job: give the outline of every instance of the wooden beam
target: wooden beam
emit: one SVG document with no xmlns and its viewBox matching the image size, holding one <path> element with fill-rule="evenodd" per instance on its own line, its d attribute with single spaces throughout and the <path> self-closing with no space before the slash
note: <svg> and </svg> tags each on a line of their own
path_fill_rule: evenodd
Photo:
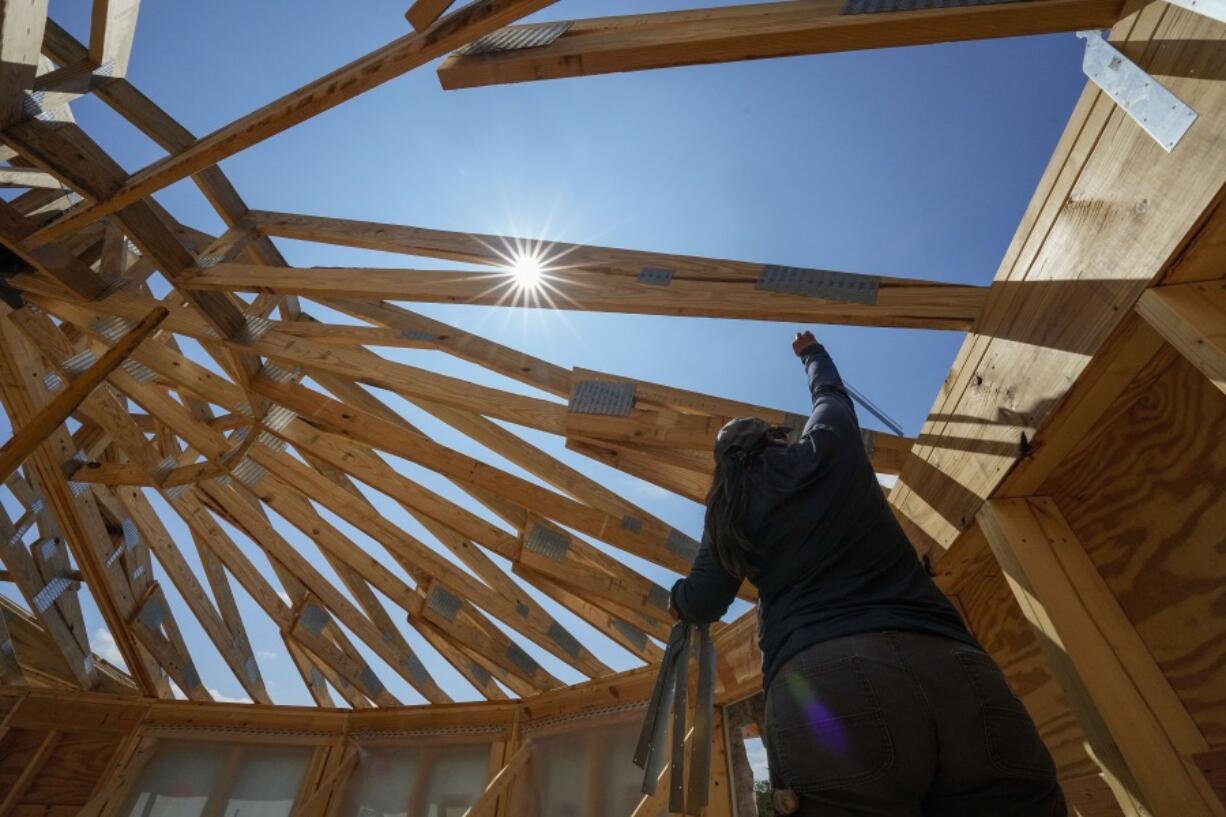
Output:
<svg viewBox="0 0 1226 817">
<path fill-rule="evenodd" d="M 844 286 L 861 293 L 849 298 L 811 296 L 771 290 L 760 285 L 757 274 L 726 282 L 674 276 L 665 287 L 624 275 L 575 269 L 546 270 L 539 288 L 525 291 L 510 271 L 484 272 L 362 268 L 277 268 L 225 263 L 193 274 L 187 286 L 200 291 L 247 291 L 321 298 L 374 298 L 409 301 L 642 314 L 956 330 L 968 328 L 979 313 L 987 290 L 975 286 L 838 273 Z"/>
<path fill-rule="evenodd" d="M 195 136 L 122 77 L 95 77 L 92 88 L 95 95 L 167 151 L 176 152 L 190 146 L 195 140 Z M 192 179 L 228 227 L 235 227 L 242 223 L 248 211 L 247 206 L 219 167 L 213 166 L 193 175 Z M 78 64 L 89 59 L 88 49 L 52 20 L 48 20 L 43 45 L 44 53 L 62 65 Z M 275 265 L 285 265 L 285 260 L 267 237 L 259 236 L 248 247 L 248 255 L 252 260 Z M 297 308 L 294 299 L 289 298 L 282 301 L 292 317 Z"/>
<path fill-rule="evenodd" d="M 11 187 L 26 188 L 30 187 L 63 190 L 64 186 L 57 178 L 50 174 L 33 168 L 21 167 L 0 167 L 0 187 Z"/>
<path fill-rule="evenodd" d="M 1136 307 L 1139 314 L 1174 347 L 1200 370 L 1221 392 L 1226 393 L 1226 281 L 1218 280 L 1209 282 L 1182 284 L 1151 289 L 1143 293 Z"/>
<path fill-rule="evenodd" d="M 73 232 L 99 218 L 122 209 L 166 187 L 381 84 L 441 56 L 462 45 L 551 4 L 554 0 L 477 0 L 457 10 L 423 32 L 407 35 L 197 140 L 192 145 L 133 174 L 109 194 L 92 205 L 73 212 L 41 231 L 37 241 L 50 240 Z"/>
<path fill-rule="evenodd" d="M 119 185 L 124 177 L 123 169 L 79 127 L 66 123 L 50 123 L 31 118 L 3 132 L 3 139 L 40 167 L 58 176 L 81 194 L 95 200 L 102 198 Z M 116 212 L 115 218 L 132 240 L 173 285 L 179 286 L 183 275 L 196 264 L 196 260 L 168 225 L 174 221 L 154 203 L 139 201 Z M 233 294 L 184 292 L 188 300 L 222 338 L 242 340 L 249 336 L 248 319 L 239 300 Z M 241 385 L 259 369 L 259 359 L 242 348 L 245 344 L 239 343 L 239 348 L 232 348 L 233 367 Z M 250 406 L 257 418 L 263 416 L 263 402 L 253 395 Z"/>
<path fill-rule="evenodd" d="M 127 333 L 98 360 L 60 392 L 29 421 L 18 428 L 17 433 L 0 450 L 0 481 L 6 480 L 22 461 L 50 435 L 110 373 L 123 363 L 137 346 L 158 328 L 169 313 L 163 307 L 153 311 Z"/>
<path fill-rule="evenodd" d="M 1131 59 L 1162 74 L 1164 84 L 1201 115 L 1174 152 L 1166 152 L 1091 82 L 1084 93 L 998 271 L 982 315 L 964 343 L 890 498 L 913 542 L 935 562 L 972 521 L 979 506 L 998 488 L 1091 362 L 1127 319 L 1141 294 L 1179 260 L 1182 251 L 1226 217 L 1226 153 L 1220 150 L 1220 135 L 1226 128 L 1226 84 L 1208 78 L 1220 58 L 1221 23 L 1177 7 L 1149 4 L 1117 25 L 1111 39 Z M 1093 230 L 1085 229 L 1085 202 L 1129 201 L 1142 211 L 1104 209 Z"/>
<path fill-rule="evenodd" d="M 93 0 L 90 31 L 89 54 L 91 63 L 98 67 L 109 67 L 109 76 L 122 77 L 126 75 L 134 38 L 140 0 Z"/>
<path fill-rule="evenodd" d="M 107 289 L 107 282 L 73 254 L 65 245 L 53 242 L 34 250 L 26 251 L 21 249 L 21 242 L 36 229 L 37 223 L 23 214 L 12 203 L 0 202 L 0 241 L 26 263 L 66 287 L 75 294 L 88 300 L 98 297 Z"/>
<path fill-rule="evenodd" d="M 134 601 L 127 577 L 120 568 L 104 563 L 113 546 L 96 504 L 89 493 L 71 491 L 61 471 L 63 460 L 72 455 L 70 438 L 62 428 L 57 427 L 47 445 L 33 451 L 30 461 L 74 555 L 77 565 L 85 577 L 103 618 L 138 685 L 145 694 L 156 695 L 159 689 L 157 669 L 138 648 L 126 625 Z M 47 372 L 9 320 L 0 320 L 0 391 L 15 426 L 33 420 L 37 404 L 32 397 Z"/>
<path fill-rule="evenodd" d="M 805 3 L 779 2 L 573 21 L 555 41 L 541 46 L 470 55 L 454 54 L 438 69 L 439 79 L 446 89 L 712 63 L 1049 33 L 1111 27 L 1120 15 L 1122 3 L 1111 0 L 1042 0 L 1024 5 L 1001 5 L 848 13 L 843 0 L 820 0 Z"/>
<path fill-rule="evenodd" d="M 246 693 L 257 703 L 271 703 L 252 650 L 244 635 L 242 639 L 236 638 L 236 634 L 223 620 L 209 599 L 182 553 L 173 541 L 143 493 L 137 490 L 129 489 L 115 492 L 164 570 Z M 209 556 L 216 562 L 210 551 Z"/>
<path fill-rule="evenodd" d="M 39 56 L 47 14 L 47 0 L 3 0 L 0 4 L 0 130 L 26 116 L 23 107 L 27 96 L 26 92 L 32 88 L 39 65 Z"/>
<path fill-rule="evenodd" d="M 481 598 L 484 605 L 494 610 L 507 622 L 530 633 L 545 647 L 567 662 L 577 660 L 583 671 L 595 674 L 608 673 L 607 667 L 587 657 L 586 650 L 573 657 L 548 637 L 556 627 L 556 622 L 542 612 L 540 622 L 532 611 L 535 605 L 524 606 L 518 593 L 514 598 L 497 599 L 478 583 L 474 583 L 431 554 L 424 546 L 416 545 L 409 572 L 415 572 L 423 563 L 437 575 L 444 576 L 457 591 L 471 598 Z M 291 481 L 300 488 L 313 484 L 312 495 L 383 543 L 395 555 L 409 537 L 382 524 L 372 527 L 379 514 L 359 513 L 348 493 L 325 482 L 291 458 L 274 456 L 271 451 L 258 447 L 252 452 L 259 462 L 275 473 L 288 474 Z M 197 370 L 198 366 L 176 356 L 169 358 L 156 358 L 145 355 L 142 360 L 178 379 Z M 232 404 L 242 396 L 233 385 L 204 372 L 205 380 L 213 384 L 212 388 L 200 390 L 223 404 Z M 222 448 L 205 434 L 206 426 L 193 428 L 185 417 L 173 422 L 203 450 L 215 452 Z M 151 404 L 145 406 L 168 421 L 184 411 L 174 404 L 163 402 L 156 407 Z M 124 387 L 128 394 L 144 405 L 151 397 L 148 389 L 128 382 Z M 261 484 L 260 493 L 275 504 L 275 496 L 289 497 L 292 493 L 283 486 L 278 492 L 270 492 L 274 482 Z M 382 588 L 404 604 L 404 594 L 386 585 Z M 382 461 L 375 458 L 392 480 L 400 479 Z M 305 522 L 311 531 L 322 530 L 321 523 Z M 523 610 L 528 608 L 530 615 L 525 618 Z M 385 488 L 381 479 L 375 482 Z M 363 564 L 364 558 L 353 563 Z"/>
<path fill-rule="evenodd" d="M 1127 764 L 1138 790 L 1132 792 L 1155 814 L 1221 815 L 1226 813 L 1195 764 L 1195 755 L 1208 749 L 1207 742 L 1138 635 L 1077 538 L 1051 498 L 992 500 L 984 504 L 977 518 L 1011 585 L 1037 634 L 1066 655 L 1077 678 L 1060 677 L 1059 666 L 1052 666 L 1062 684 L 1083 684 L 1096 713 L 1078 712 L 1079 717 L 1102 718 Z M 1117 775 L 1121 784 L 1129 786 L 1132 781 Z"/>
<path fill-rule="evenodd" d="M 423 31 L 431 25 L 453 4 L 454 0 L 415 0 L 406 12 L 405 17 L 416 31 Z"/>
<path fill-rule="evenodd" d="M 37 616 L 57 654 L 62 659 L 70 677 L 83 689 L 94 689 L 101 681 L 91 659 L 88 646 L 81 646 L 81 634 L 76 632 L 57 605 L 40 606 L 33 601 L 47 585 L 40 573 L 32 555 L 22 541 L 24 529 L 29 525 L 13 525 L 6 512 L 0 507 L 0 558 L 8 569 L 6 578 L 15 583 L 29 609 Z"/>
</svg>

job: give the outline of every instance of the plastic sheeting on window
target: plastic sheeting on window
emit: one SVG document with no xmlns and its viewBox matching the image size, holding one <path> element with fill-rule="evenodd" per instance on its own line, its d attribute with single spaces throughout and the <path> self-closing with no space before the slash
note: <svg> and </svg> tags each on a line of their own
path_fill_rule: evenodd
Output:
<svg viewBox="0 0 1226 817">
<path fill-rule="evenodd" d="M 490 743 L 420 743 L 416 746 L 359 748 L 359 763 L 353 774 L 340 813 L 341 817 L 461 817 L 484 790 L 489 772 Z"/>
<path fill-rule="evenodd" d="M 581 722 L 581 728 L 545 735 L 533 735 L 532 766 L 538 817 L 629 817 L 642 798 L 641 789 L 643 773 L 632 761 L 640 724 L 632 720 L 611 723 L 594 720 Z"/>
<path fill-rule="evenodd" d="M 163 741 L 145 769 L 123 813 L 127 817 L 238 817 L 288 817 L 301 788 L 313 751 L 312 747 L 280 747 Z"/>
</svg>

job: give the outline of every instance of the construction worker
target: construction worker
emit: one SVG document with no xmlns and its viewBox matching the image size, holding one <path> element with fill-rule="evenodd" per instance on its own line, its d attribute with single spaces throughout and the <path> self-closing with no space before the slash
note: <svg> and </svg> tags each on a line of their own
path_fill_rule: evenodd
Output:
<svg viewBox="0 0 1226 817">
<path fill-rule="evenodd" d="M 966 629 L 958 613 L 931 580 L 888 505 L 864 447 L 853 405 L 831 358 L 810 332 L 798 333 L 792 347 L 807 371 L 813 410 L 796 443 L 789 443 L 789 431 L 756 418 L 737 418 L 720 430 L 715 445 L 715 474 L 707 500 L 703 542 L 689 575 L 672 589 L 673 614 L 694 624 L 715 621 L 726 612 L 744 578 L 757 587 L 766 697 L 765 741 L 777 812 L 830 817 L 936 815 L 954 817 L 1061 816 L 1067 813 L 1051 758 L 1026 710 L 1008 687 L 1001 671 Z"/>
</svg>

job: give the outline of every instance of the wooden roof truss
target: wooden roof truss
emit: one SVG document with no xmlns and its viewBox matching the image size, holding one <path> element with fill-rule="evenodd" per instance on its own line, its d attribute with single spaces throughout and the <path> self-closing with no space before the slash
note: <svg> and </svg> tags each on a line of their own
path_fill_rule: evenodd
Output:
<svg viewBox="0 0 1226 817">
<path fill-rule="evenodd" d="M 406 71 L 451 53 L 438 72 L 446 88 L 743 59 L 1105 27 L 1132 13 L 1112 37 L 1123 48 L 1148 18 L 1120 0 L 1051 0 L 867 13 L 837 2 L 787 2 L 576 21 L 546 31 L 532 48 L 464 47 L 484 37 L 538 37 L 536 30 L 502 28 L 551 4 L 548 0 L 479 0 L 449 12 L 450 2 L 416 0 L 407 15 L 417 30 L 201 138 L 190 133 L 125 78 L 138 0 L 96 0 L 88 45 L 48 19 L 44 2 L 0 4 L 4 33 L 0 80 L 0 136 L 10 166 L 0 169 L 0 185 L 29 188 L 0 208 L 0 240 L 8 251 L 0 335 L 0 395 L 15 428 L 26 426 L 137 324 L 161 307 L 170 314 L 75 410 L 76 431 L 57 425 L 6 484 L 25 507 L 17 520 L 0 516 L 0 557 L 31 611 L 64 667 L 56 684 L 157 696 L 210 700 L 161 584 L 169 580 L 250 699 L 271 701 L 230 583 L 235 580 L 274 623 L 316 704 L 360 708 L 399 704 L 354 643 L 359 641 L 430 703 L 450 701 L 401 630 L 405 623 L 487 698 L 530 697 L 563 685 L 521 646 L 530 642 L 589 679 L 612 671 L 500 565 L 648 664 L 658 659 L 667 629 L 667 590 L 608 553 L 618 549 L 678 573 L 689 567 L 697 532 L 680 531 L 503 426 L 506 422 L 559 436 L 569 449 L 698 502 L 710 479 L 709 445 L 716 430 L 731 417 L 754 413 L 780 425 L 804 421 L 786 412 L 587 369 L 566 369 L 389 301 L 526 306 L 505 266 L 519 239 L 250 209 L 216 163 Z M 943 396 L 953 417 L 978 386 L 979 360 L 1019 333 L 1020 320 L 1050 326 L 1050 297 L 1001 276 L 991 288 L 560 243 L 549 245 L 544 297 L 562 309 L 973 331 Z M 902 476 L 890 499 L 930 560 L 939 561 L 1028 443 L 1043 416 L 1038 410 L 989 430 L 1030 435 L 993 446 L 958 445 L 954 421 L 932 420 L 918 441 L 876 431 L 864 437 L 878 473 Z M 127 173 L 71 118 L 70 102 L 92 93 L 166 150 L 166 157 Z M 456 269 L 293 269 L 276 248 L 278 237 L 451 261 Z M 390 360 L 372 350 L 381 346 L 437 350 L 532 387 L 543 396 L 528 396 Z M 532 475 L 532 481 L 431 439 L 368 387 L 394 393 Z M 190 176 L 228 227 L 216 237 L 180 225 L 152 196 Z M 1186 347 L 1200 348 L 1179 315 L 1196 311 L 1176 289 L 1142 298 L 1142 313 Z M 130 680 L 93 653 L 79 605 L 82 588 L 96 603 L 130 672 Z M 488 513 L 475 513 L 396 471 L 388 454 L 443 475 Z M 388 496 L 437 540 L 437 549 L 383 517 L 361 485 Z M 1161 169 L 1164 174 L 1201 173 L 1205 190 L 1217 183 L 1222 154 Z M 312 541 L 345 590 L 336 587 L 286 536 L 285 523 Z M 173 538 L 148 497 L 154 491 L 190 530 L 191 543 Z M 1111 292 L 1129 307 L 1156 274 L 1139 259 L 1135 282 Z M 1075 114 L 1101 130 L 1111 103 L 1096 95 Z M 1036 361 L 1034 387 L 1068 375 L 1067 362 Z M 269 558 L 272 575 L 253 564 L 230 531 L 238 531 Z M 307 300 L 345 313 L 354 324 L 323 323 Z M 181 338 L 203 348 L 225 377 L 182 352 Z M 949 486 L 954 467 L 984 482 L 968 493 Z M 1115 325 L 1105 318 L 1077 349 L 1093 350 Z M 382 553 L 354 541 L 324 514 L 363 532 Z M 25 665 L 0 663 L 4 678 L 33 683 Z M 1215 112 L 1215 90 L 1197 92 L 1197 111 Z M 1179 224 L 1198 222 L 1208 206 L 1196 198 Z M 1220 343 L 1203 363 L 1222 383 Z M 159 300 L 148 285 L 156 272 L 173 288 Z M 1146 33 L 1129 56 L 1152 64 Z M 1027 219 L 1059 221 L 1058 211 L 1027 213 Z M 1045 251 L 1019 245 L 1010 259 Z"/>
</svg>

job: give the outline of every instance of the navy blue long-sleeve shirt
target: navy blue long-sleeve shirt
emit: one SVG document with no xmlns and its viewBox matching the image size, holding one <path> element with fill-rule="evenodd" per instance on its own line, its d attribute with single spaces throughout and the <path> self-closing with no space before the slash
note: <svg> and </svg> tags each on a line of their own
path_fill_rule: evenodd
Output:
<svg viewBox="0 0 1226 817">
<path fill-rule="evenodd" d="M 751 494 L 741 529 L 764 550 L 754 563 L 761 615 L 760 638 L 766 688 L 785 661 L 812 644 L 846 635 L 885 630 L 925 631 L 976 645 L 957 612 L 928 576 L 885 499 L 864 446 L 853 406 L 830 355 L 817 343 L 803 353 L 813 410 L 797 442 L 787 446 L 767 446 L 751 466 Z M 726 572 L 712 552 L 706 534 L 689 575 L 673 587 L 673 603 L 683 619 L 697 623 L 715 621 L 726 612 L 742 581 Z"/>
</svg>

